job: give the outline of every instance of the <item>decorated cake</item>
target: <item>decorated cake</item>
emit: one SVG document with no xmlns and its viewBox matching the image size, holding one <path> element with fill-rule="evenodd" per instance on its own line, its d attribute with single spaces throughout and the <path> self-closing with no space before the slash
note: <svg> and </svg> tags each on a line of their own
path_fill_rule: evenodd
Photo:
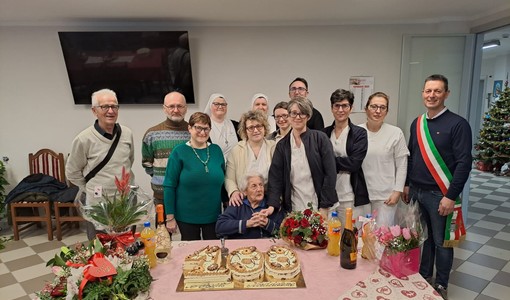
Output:
<svg viewBox="0 0 510 300">
<path fill-rule="evenodd" d="M 273 245 L 265 254 L 265 277 L 267 281 L 297 281 L 299 274 L 301 270 L 299 261 L 296 252 L 284 246 L 277 245 Z"/>
<path fill-rule="evenodd" d="M 224 267 L 220 266 L 221 262 L 221 257 L 220 248 L 217 246 L 207 246 L 187 256 L 184 261 L 183 269 L 184 283 L 203 282 L 225 282 L 231 280 L 231 274 L 230 270 Z"/>
<path fill-rule="evenodd" d="M 240 284 L 244 284 L 244 282 L 258 282 L 263 281 L 264 277 L 264 256 L 262 252 L 258 251 L 255 246 L 245 247 L 239 248 L 231 252 L 227 258 L 227 268 L 231 270 L 233 280 L 236 285 Z"/>
</svg>

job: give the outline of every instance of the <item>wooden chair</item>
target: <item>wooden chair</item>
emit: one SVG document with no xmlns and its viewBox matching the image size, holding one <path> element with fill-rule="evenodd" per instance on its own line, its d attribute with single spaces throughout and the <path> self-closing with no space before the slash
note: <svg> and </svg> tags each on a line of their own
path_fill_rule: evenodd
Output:
<svg viewBox="0 0 510 300">
<path fill-rule="evenodd" d="M 54 210 L 56 225 L 56 233 L 58 241 L 62 240 L 62 227 L 67 224 L 71 229 L 74 224 L 78 229 L 80 222 L 85 221 L 85 220 L 79 213 L 78 209 L 73 202 L 62 202 L 54 201 Z M 64 213 L 62 213 L 61 209 L 64 209 Z"/>
<path fill-rule="evenodd" d="M 10 203 L 11 214 L 13 226 L 14 240 L 19 240 L 19 233 L 24 230 L 34 225 L 41 227 L 41 223 L 45 222 L 48 236 L 48 240 L 53 240 L 53 233 L 50 201 L 33 202 L 21 200 L 22 201 Z M 34 154 L 32 153 L 29 154 L 29 166 L 30 174 L 35 174 L 40 173 L 52 176 L 65 184 L 64 157 L 62 153 L 57 154 L 57 153 L 49 149 L 42 149 Z M 31 215 L 27 215 L 19 214 L 18 209 L 30 210 Z M 40 209 L 43 211 L 44 215 L 40 215 Z"/>
</svg>

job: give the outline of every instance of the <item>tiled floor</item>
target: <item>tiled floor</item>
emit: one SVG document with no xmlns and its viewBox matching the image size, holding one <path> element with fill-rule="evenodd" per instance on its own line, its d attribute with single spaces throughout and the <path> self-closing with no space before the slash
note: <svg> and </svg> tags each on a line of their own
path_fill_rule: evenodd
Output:
<svg viewBox="0 0 510 300">
<path fill-rule="evenodd" d="M 473 170 L 471 180 L 471 193 L 469 203 L 467 226 L 467 238 L 454 252 L 455 257 L 449 285 L 449 299 L 454 300 L 463 300 L 510 299 L 510 177 L 499 177 Z M 36 230 L 22 234 L 22 240 L 8 242 L 6 249 L 0 251 L 0 299 L 4 300 L 17 299 L 33 299 L 34 293 L 42 288 L 45 281 L 50 281 L 53 277 L 49 268 L 45 267 L 46 262 L 55 255 L 60 247 L 64 245 L 71 245 L 77 242 L 86 240 L 86 235 L 77 229 L 73 232 L 67 233 L 62 241 L 48 241 L 45 230 Z M 6 234 L 3 230 L 0 234 Z"/>
</svg>

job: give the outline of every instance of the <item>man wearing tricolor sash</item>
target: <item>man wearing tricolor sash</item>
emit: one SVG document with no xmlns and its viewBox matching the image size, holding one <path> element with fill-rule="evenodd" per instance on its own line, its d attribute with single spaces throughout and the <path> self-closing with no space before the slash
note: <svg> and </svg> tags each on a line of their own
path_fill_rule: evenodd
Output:
<svg viewBox="0 0 510 300">
<path fill-rule="evenodd" d="M 444 103 L 450 92 L 448 88 L 448 79 L 442 75 L 430 75 L 425 81 L 422 97 L 427 111 L 412 122 L 409 143 L 410 152 L 406 185 L 404 192 L 404 202 L 418 201 L 422 216 L 422 221 L 426 223 L 428 230 L 428 238 L 423 245 L 420 269 L 420 274 L 432 284 L 445 300 L 447 298 L 447 291 L 449 276 L 453 261 L 453 249 L 465 236 L 465 229 L 462 218 L 460 195 L 469 176 L 472 162 L 472 140 L 471 129 L 468 122 L 463 118 L 447 109 Z M 436 271 L 435 284 L 432 280 L 435 261 Z"/>
</svg>

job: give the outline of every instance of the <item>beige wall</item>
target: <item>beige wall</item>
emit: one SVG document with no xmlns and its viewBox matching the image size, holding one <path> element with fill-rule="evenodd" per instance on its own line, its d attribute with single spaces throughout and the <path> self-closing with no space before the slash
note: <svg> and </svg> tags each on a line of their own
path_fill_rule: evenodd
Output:
<svg viewBox="0 0 510 300">
<path fill-rule="evenodd" d="M 11 159 L 7 165 L 10 183 L 15 184 L 28 174 L 27 153 L 46 147 L 65 153 L 69 152 L 73 138 L 82 130 L 91 124 L 94 119 L 89 107 L 74 105 L 57 34 L 58 30 L 189 30 L 195 88 L 198 104 L 189 106 L 188 115 L 203 108 L 210 94 L 214 92 L 221 92 L 229 99 L 229 116 L 235 119 L 248 108 L 250 99 L 254 93 L 261 92 L 269 95 L 272 106 L 278 101 L 287 100 L 287 86 L 295 76 L 304 76 L 310 83 L 310 97 L 317 109 L 321 111 L 327 124 L 333 121 L 329 108 L 329 95 L 337 88 L 348 88 L 348 77 L 355 75 L 375 76 L 375 90 L 387 92 L 391 96 L 390 111 L 386 121 L 396 125 L 401 57 L 402 34 L 468 33 L 470 29 L 462 24 L 430 25 L 318 26 L 296 27 L 208 27 L 178 28 L 159 25 L 149 27 L 98 27 L 84 26 L 79 28 L 51 27 L 0 27 L 0 158 L 5 155 Z M 147 128 L 163 120 L 164 116 L 160 106 L 125 106 L 120 109 L 119 122 L 131 128 L 135 136 L 136 158 L 134 169 L 136 180 L 146 191 L 150 191 L 149 178 L 142 169 L 140 149 L 142 136 Z M 364 122 L 364 114 L 358 113 L 351 116 L 354 123 Z M 420 96 L 416 94 L 416 99 L 406 99 L 420 101 Z"/>
</svg>

